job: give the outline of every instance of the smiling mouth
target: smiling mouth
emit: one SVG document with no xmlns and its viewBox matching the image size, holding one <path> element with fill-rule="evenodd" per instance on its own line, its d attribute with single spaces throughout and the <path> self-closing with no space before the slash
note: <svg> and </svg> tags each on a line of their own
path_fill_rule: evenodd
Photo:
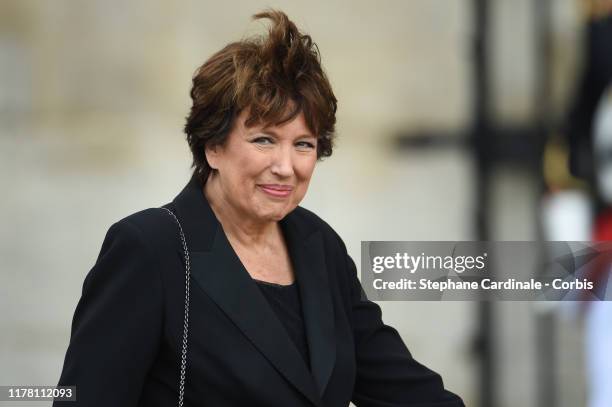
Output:
<svg viewBox="0 0 612 407">
<path fill-rule="evenodd" d="M 269 195 L 274 197 L 283 198 L 289 196 L 293 190 L 292 186 L 285 185 L 267 184 L 262 185 L 258 185 L 262 191 Z"/>
</svg>

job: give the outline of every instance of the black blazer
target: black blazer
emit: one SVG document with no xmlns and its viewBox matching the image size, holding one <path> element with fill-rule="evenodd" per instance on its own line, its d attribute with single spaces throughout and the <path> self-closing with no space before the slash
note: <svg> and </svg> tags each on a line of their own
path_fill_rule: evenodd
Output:
<svg viewBox="0 0 612 407">
<path fill-rule="evenodd" d="M 358 406 L 390 407 L 395 406 L 464 406 L 460 398 L 444 389 L 440 376 L 414 360 L 394 328 L 382 324 L 380 307 L 365 299 L 353 264 L 341 239 L 325 222 L 309 211 L 298 207 L 280 222 L 288 247 L 300 289 L 312 371 L 307 366 L 279 320 L 231 247 L 198 182 L 194 178 L 167 207 L 176 213 L 184 228 L 191 258 L 191 297 L 185 406 L 341 407 L 352 401 Z M 70 340 L 59 385 L 76 385 L 77 402 L 55 402 L 54 406 L 120 407 L 125 406 L 169 407 L 177 404 L 185 287 L 183 255 L 177 225 L 167 211 L 153 207 L 131 215 L 112 225 L 106 236 L 98 259 L 85 279 L 82 294 L 74 315 Z"/>
</svg>

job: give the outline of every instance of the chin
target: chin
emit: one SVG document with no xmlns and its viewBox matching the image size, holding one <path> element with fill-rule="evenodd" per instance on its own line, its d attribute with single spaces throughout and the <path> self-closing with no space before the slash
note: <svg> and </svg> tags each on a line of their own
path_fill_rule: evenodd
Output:
<svg viewBox="0 0 612 407">
<path fill-rule="evenodd" d="M 278 221 L 282 219 L 298 205 L 294 205 L 287 202 L 275 202 L 273 203 L 267 202 L 265 203 L 259 203 L 259 205 L 254 205 L 254 208 L 257 208 L 254 214 L 261 220 L 274 221 Z"/>
<path fill-rule="evenodd" d="M 273 210 L 267 211 L 263 213 L 260 213 L 258 217 L 262 220 L 269 221 L 279 221 L 283 219 L 290 211 L 285 209 L 281 210 Z"/>
<path fill-rule="evenodd" d="M 284 211 L 280 212 L 276 211 L 275 212 L 269 213 L 263 216 L 262 218 L 263 218 L 270 221 L 279 221 L 283 219 L 288 213 L 288 211 Z"/>
</svg>

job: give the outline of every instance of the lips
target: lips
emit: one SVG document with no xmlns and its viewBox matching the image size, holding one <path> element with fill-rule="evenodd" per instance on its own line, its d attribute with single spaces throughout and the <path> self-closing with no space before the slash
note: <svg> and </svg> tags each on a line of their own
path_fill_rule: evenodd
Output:
<svg viewBox="0 0 612 407">
<path fill-rule="evenodd" d="M 262 191 L 269 195 L 276 197 L 285 197 L 289 196 L 294 187 L 289 185 L 271 184 L 260 184 L 259 186 Z"/>
</svg>

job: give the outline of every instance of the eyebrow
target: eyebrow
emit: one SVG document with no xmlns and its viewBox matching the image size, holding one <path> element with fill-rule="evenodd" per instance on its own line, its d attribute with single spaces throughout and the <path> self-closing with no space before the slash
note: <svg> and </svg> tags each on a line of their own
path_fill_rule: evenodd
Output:
<svg viewBox="0 0 612 407">
<path fill-rule="evenodd" d="M 263 128 L 258 131 L 269 134 L 270 134 L 278 138 L 280 138 L 279 137 L 278 133 L 273 130 L 269 128 Z M 316 139 L 318 138 L 314 135 L 309 133 L 305 134 L 301 134 L 294 138 L 296 139 L 303 138 L 311 138 Z"/>
</svg>

